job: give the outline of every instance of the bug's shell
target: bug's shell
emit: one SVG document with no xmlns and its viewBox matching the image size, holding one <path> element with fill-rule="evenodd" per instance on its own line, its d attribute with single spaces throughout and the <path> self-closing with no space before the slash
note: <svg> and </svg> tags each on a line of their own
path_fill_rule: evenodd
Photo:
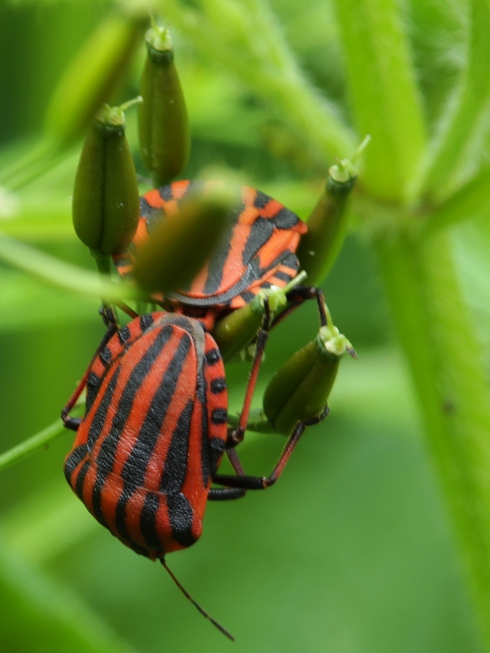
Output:
<svg viewBox="0 0 490 653">
<path fill-rule="evenodd" d="M 227 434 L 227 393 L 222 360 L 215 342 L 197 320 L 160 312 L 141 316 L 115 334 L 92 365 L 87 384 L 87 408 L 72 449 L 65 461 L 65 475 L 72 488 L 95 518 L 131 549 L 152 559 L 161 558 L 168 552 L 188 547 L 200 537 L 209 488 L 224 451 Z"/>
<path fill-rule="evenodd" d="M 272 284 L 282 288 L 297 274 L 299 263 L 295 254 L 301 235 L 307 232 L 306 224 L 299 219 L 297 215 L 269 196 L 253 188 L 245 186 L 241 190 L 241 203 L 230 215 L 230 222 L 221 244 L 203 270 L 188 288 L 182 289 L 166 298 L 185 306 L 194 307 L 209 307 L 218 310 L 239 308 L 250 302 L 261 288 L 269 288 Z M 130 246 L 122 255 L 113 257 L 121 276 L 130 275 L 135 254 L 161 220 L 178 218 L 179 205 L 190 193 L 203 192 L 214 182 L 179 181 L 150 191 L 141 198 L 141 215 L 137 231 Z"/>
</svg>

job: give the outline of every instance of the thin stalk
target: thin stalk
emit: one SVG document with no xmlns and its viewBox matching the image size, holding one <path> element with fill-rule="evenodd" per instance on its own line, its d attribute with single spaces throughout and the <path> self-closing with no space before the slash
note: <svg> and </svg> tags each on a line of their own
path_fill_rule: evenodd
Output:
<svg viewBox="0 0 490 653">
<path fill-rule="evenodd" d="M 26 458 L 40 449 L 46 446 L 67 431 L 59 417 L 55 422 L 31 437 L 0 455 L 0 471 L 2 471 Z"/>
<path fill-rule="evenodd" d="M 339 34 L 343 48 L 348 85 L 359 135 L 371 134 L 372 141 L 364 156 L 365 164 L 363 183 L 375 196 L 389 201 L 406 200 L 409 185 L 418 167 L 425 150 L 426 129 L 418 87 L 408 39 L 405 31 L 399 3 L 395 0 L 334 0 L 339 26 Z"/>
<path fill-rule="evenodd" d="M 453 524 L 486 641 L 490 645 L 490 412 L 488 388 L 481 360 L 481 350 L 475 338 L 458 283 L 447 235 L 442 233 L 423 239 L 404 233 L 393 239 L 386 238 L 377 242 L 377 252 L 395 323 L 410 369 L 425 423 L 427 439 Z"/>
<path fill-rule="evenodd" d="M 95 261 L 100 281 L 101 287 L 101 291 L 106 280 L 110 280 L 111 276 L 111 261 L 110 256 L 96 251 L 94 249 L 91 253 Z M 108 306 L 110 302 L 104 296 L 101 292 L 101 300 L 104 306 Z"/>
</svg>

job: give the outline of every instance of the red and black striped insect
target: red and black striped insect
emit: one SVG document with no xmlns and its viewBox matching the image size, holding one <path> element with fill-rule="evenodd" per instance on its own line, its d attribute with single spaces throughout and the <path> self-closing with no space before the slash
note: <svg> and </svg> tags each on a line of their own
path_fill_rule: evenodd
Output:
<svg viewBox="0 0 490 653">
<path fill-rule="evenodd" d="M 207 500 L 224 500 L 242 497 L 247 490 L 264 489 L 276 482 L 306 426 L 317 422 L 326 415 L 298 424 L 290 436 L 276 466 L 268 477 L 246 476 L 235 451 L 246 430 L 250 406 L 271 321 L 267 303 L 262 327 L 258 333 L 249 381 L 237 428 L 228 429 L 228 400 L 223 361 L 217 345 L 210 332 L 217 318 L 250 302 L 262 288 L 283 287 L 297 274 L 299 264 L 294 252 L 307 225 L 277 201 L 251 188 L 242 188 L 242 203 L 230 216 L 230 225 L 220 248 L 190 287 L 159 300 L 177 312 L 160 312 L 139 316 L 119 330 L 114 312 L 106 308 L 103 314 L 108 330 L 80 384 L 62 412 L 65 425 L 78 433 L 64 465 L 68 483 L 96 519 L 127 546 L 153 560 L 159 559 L 196 607 L 230 638 L 230 634 L 199 607 L 177 581 L 165 563 L 165 554 L 190 546 L 200 537 Z M 179 203 L 203 183 L 183 181 L 149 192 L 141 200 L 142 209 L 138 230 L 126 254 L 114 258 L 121 276 L 130 274 L 135 253 L 161 219 L 178 217 Z M 306 299 L 317 299 L 321 325 L 326 324 L 323 296 L 317 289 L 298 287 L 287 293 L 293 308 Z M 85 417 L 73 418 L 68 415 L 86 386 L 87 392 Z M 226 450 L 237 475 L 220 475 L 217 469 Z"/>
<path fill-rule="evenodd" d="M 275 286 L 282 289 L 297 275 L 299 263 L 295 253 L 301 237 L 308 229 L 299 217 L 276 200 L 253 188 L 244 185 L 241 190 L 241 203 L 230 213 L 229 224 L 218 250 L 190 286 L 173 293 L 168 297 L 156 297 L 161 302 L 165 301 L 186 314 L 193 314 L 200 309 L 207 319 L 207 324 L 211 329 L 216 317 L 250 303 L 260 290 Z M 141 214 L 137 231 L 126 253 L 113 257 L 119 273 L 123 276 L 131 273 L 134 257 L 141 245 L 149 238 L 160 221 L 164 219 L 178 219 L 180 204 L 193 194 L 204 193 L 215 182 L 179 181 L 148 192 L 140 200 Z"/>
<path fill-rule="evenodd" d="M 232 636 L 199 606 L 180 585 L 166 565 L 165 554 L 190 546 L 200 537 L 207 499 L 222 500 L 241 498 L 247 490 L 265 489 L 276 482 L 306 427 L 319 421 L 327 414 L 327 408 L 320 417 L 297 424 L 271 474 L 267 477 L 246 476 L 237 457 L 230 457 L 238 475 L 222 475 L 217 471 L 225 450 L 232 450 L 243 439 L 255 385 L 270 326 L 267 302 L 263 326 L 258 332 L 256 350 L 238 427 L 232 430 L 227 427 L 227 389 L 222 358 L 215 341 L 199 320 L 181 315 L 159 312 L 140 316 L 122 328 L 118 328 L 114 312 L 106 308 L 102 313 L 109 328 L 82 380 L 61 413 L 65 426 L 77 432 L 73 447 L 65 461 L 65 475 L 73 490 L 97 520 L 126 545 L 138 553 L 161 562 L 184 593 L 208 619 L 227 636 Z M 86 413 L 83 418 L 73 418 L 68 415 L 86 386 Z M 327 322 L 322 308 L 323 295 L 317 294 L 321 323 Z"/>
</svg>

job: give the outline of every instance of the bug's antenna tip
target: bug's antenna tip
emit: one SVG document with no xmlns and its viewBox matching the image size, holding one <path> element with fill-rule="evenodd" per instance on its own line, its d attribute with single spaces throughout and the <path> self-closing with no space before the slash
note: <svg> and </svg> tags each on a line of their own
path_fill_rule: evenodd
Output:
<svg viewBox="0 0 490 653">
<path fill-rule="evenodd" d="M 203 616 L 207 619 L 222 633 L 234 643 L 235 639 L 231 633 L 227 630 L 196 602 L 188 592 L 182 585 L 167 565 L 163 557 L 159 559 L 161 563 L 174 582 L 181 591 L 185 596 L 197 609 Z"/>
</svg>

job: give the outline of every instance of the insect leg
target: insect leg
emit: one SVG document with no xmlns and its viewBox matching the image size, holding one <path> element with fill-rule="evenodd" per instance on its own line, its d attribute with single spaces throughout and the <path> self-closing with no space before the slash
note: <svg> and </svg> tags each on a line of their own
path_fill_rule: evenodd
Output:
<svg viewBox="0 0 490 653">
<path fill-rule="evenodd" d="M 327 324 L 327 320 L 325 306 L 324 294 L 322 290 L 314 286 L 297 286 L 287 293 L 286 297 L 290 304 L 278 315 L 274 319 L 271 324 L 271 329 L 281 322 L 294 311 L 302 305 L 306 301 L 314 299 L 317 303 L 320 320 L 320 326 L 324 326 Z"/>
<path fill-rule="evenodd" d="M 234 500 L 243 497 L 246 493 L 246 489 L 236 488 L 222 487 L 224 488 L 210 488 L 208 496 L 208 500 L 224 501 L 225 500 Z"/>
<path fill-rule="evenodd" d="M 265 489 L 273 485 L 278 479 L 282 473 L 293 451 L 307 427 L 318 423 L 324 419 L 328 414 L 329 410 L 327 405 L 319 416 L 306 420 L 297 423 L 286 444 L 274 468 L 269 476 L 265 477 L 242 475 L 235 476 L 233 475 L 215 474 L 213 481 L 228 488 L 240 488 L 244 490 L 258 490 Z"/>
<path fill-rule="evenodd" d="M 68 415 L 78 400 L 86 385 L 90 370 L 95 360 L 99 354 L 106 345 L 110 339 L 117 331 L 119 327 L 114 309 L 104 304 L 99 311 L 105 324 L 107 329 L 88 366 L 82 378 L 78 384 L 74 392 L 61 412 L 61 417 L 66 428 L 76 431 L 81 421 L 81 418 L 73 418 Z"/>
<path fill-rule="evenodd" d="M 268 337 L 271 321 L 270 311 L 268 302 L 266 299 L 264 309 L 264 315 L 262 325 L 258 332 L 255 344 L 255 352 L 252 363 L 248 381 L 243 405 L 238 424 L 238 426 L 229 433 L 227 444 L 228 448 L 233 448 L 243 440 L 248 420 L 252 400 L 257 380 L 260 367 Z M 234 461 L 230 459 L 234 467 Z"/>
</svg>

